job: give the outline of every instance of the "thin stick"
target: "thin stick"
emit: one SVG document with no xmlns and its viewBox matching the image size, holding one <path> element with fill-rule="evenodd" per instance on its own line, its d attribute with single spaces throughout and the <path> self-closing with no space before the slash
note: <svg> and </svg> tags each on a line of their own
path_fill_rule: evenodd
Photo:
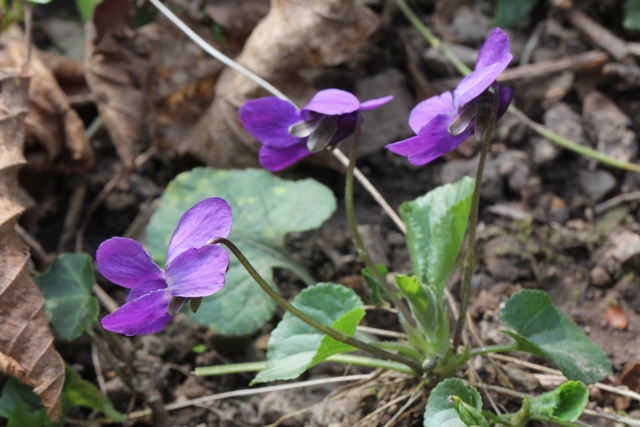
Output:
<svg viewBox="0 0 640 427">
<path fill-rule="evenodd" d="M 389 331 L 381 329 L 364 326 L 357 326 L 357 330 L 362 332 L 380 336 L 395 338 L 408 339 L 408 334 L 393 331 Z"/>
<path fill-rule="evenodd" d="M 372 378 L 373 374 L 360 374 L 348 376 L 327 378 L 298 382 L 296 383 L 265 387 L 239 390 L 221 393 L 181 402 L 177 402 L 166 405 L 165 410 L 170 411 L 180 409 L 194 405 L 198 405 L 224 399 L 236 397 L 248 396 L 305 387 L 310 387 L 333 383 L 355 381 L 363 380 Z M 149 409 L 133 412 L 128 416 L 129 420 L 141 418 L 150 415 L 151 411 Z"/>
</svg>

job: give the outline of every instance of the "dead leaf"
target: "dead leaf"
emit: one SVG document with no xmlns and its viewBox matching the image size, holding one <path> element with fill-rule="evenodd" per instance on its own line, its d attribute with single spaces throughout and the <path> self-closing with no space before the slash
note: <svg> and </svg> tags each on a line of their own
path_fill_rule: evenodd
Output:
<svg viewBox="0 0 640 427">
<path fill-rule="evenodd" d="M 139 30 L 137 37 L 149 45 L 150 55 L 148 59 L 150 71 L 145 92 L 146 106 L 146 122 L 149 128 L 149 133 L 155 145 L 162 149 L 177 152 L 182 152 L 187 137 L 214 99 L 216 82 L 223 68 L 223 64 L 198 47 L 170 22 L 163 21 L 158 23 L 147 25 Z"/>
<path fill-rule="evenodd" d="M 377 16 L 369 9 L 360 3 L 352 0 L 307 0 L 294 2 L 287 0 L 273 0 L 268 14 L 253 31 L 237 61 L 275 86 L 299 105 L 303 105 L 313 94 L 314 90 L 301 76 L 301 72 L 324 66 L 336 65 L 346 60 L 376 28 L 378 21 Z M 244 130 L 239 122 L 237 110 L 246 100 L 268 95 L 260 86 L 240 73 L 231 69 L 225 69 L 217 82 L 215 100 L 191 134 L 185 146 L 185 151 L 209 165 L 219 167 L 236 167 L 257 165 L 256 155 L 259 145 Z"/>
<path fill-rule="evenodd" d="M 133 168 L 135 156 L 140 152 L 144 129 L 145 98 L 143 92 L 148 74 L 145 47 L 141 46 L 130 23 L 131 5 L 130 0 L 104 0 L 95 9 L 93 21 L 87 24 L 85 74 L 88 85 L 95 95 L 100 114 L 116 148 L 118 154 L 127 169 Z"/>
<path fill-rule="evenodd" d="M 218 1 L 208 3 L 205 7 L 205 11 L 210 18 L 225 29 L 225 36 L 229 44 L 242 43 L 249 35 L 260 19 L 264 17 L 269 10 L 269 0 L 245 0 L 241 1 L 233 0 L 216 0 Z"/>
<path fill-rule="evenodd" d="M 19 188 L 17 181 L 18 170 L 24 165 L 23 144 L 25 133 L 25 119 L 28 109 L 28 74 L 17 68 L 1 67 L 0 72 L 0 275 L 0 359 L 2 369 L 17 376 L 19 380 L 34 387 L 34 392 L 41 398 L 50 418 L 57 421 L 61 411 L 60 400 L 65 374 L 64 362 L 53 346 L 53 340 L 44 310 L 44 299 L 26 270 L 29 254 L 15 230 L 16 223 L 24 209 L 18 201 Z"/>
<path fill-rule="evenodd" d="M 47 154 L 41 165 L 30 161 L 30 165 L 41 168 L 49 168 L 54 167 L 68 172 L 85 171 L 94 164 L 94 158 L 92 150 L 85 132 L 84 124 L 76 112 L 71 107 L 64 93 L 59 86 L 53 74 L 40 58 L 38 50 L 32 50 L 30 68 L 33 74 L 29 87 L 29 111 L 26 117 L 26 146 L 41 146 Z M 3 48 L 0 52 L 0 66 L 9 67 L 16 67 L 25 62 L 26 58 L 26 50 L 24 36 L 20 28 L 14 24 L 2 36 L 2 44 Z M 43 157 L 35 154 L 33 158 Z"/>
<path fill-rule="evenodd" d="M 619 305 L 612 305 L 604 312 L 604 318 L 609 326 L 615 329 L 623 330 L 628 326 L 628 321 L 622 309 Z"/>
<path fill-rule="evenodd" d="M 628 365 L 618 378 L 618 384 L 621 385 L 626 386 L 632 391 L 636 392 L 640 392 L 640 362 L 635 362 L 635 363 Z"/>
</svg>

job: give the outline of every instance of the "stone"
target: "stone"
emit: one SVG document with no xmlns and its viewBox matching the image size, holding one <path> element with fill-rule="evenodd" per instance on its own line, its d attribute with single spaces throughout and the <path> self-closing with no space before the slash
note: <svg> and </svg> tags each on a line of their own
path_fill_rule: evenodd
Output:
<svg viewBox="0 0 640 427">
<path fill-rule="evenodd" d="M 597 202 L 604 198 L 610 191 L 616 187 L 617 182 L 614 176 L 609 172 L 605 170 L 587 171 L 589 170 L 579 170 L 578 175 L 579 183 L 585 195 L 593 202 Z"/>
</svg>

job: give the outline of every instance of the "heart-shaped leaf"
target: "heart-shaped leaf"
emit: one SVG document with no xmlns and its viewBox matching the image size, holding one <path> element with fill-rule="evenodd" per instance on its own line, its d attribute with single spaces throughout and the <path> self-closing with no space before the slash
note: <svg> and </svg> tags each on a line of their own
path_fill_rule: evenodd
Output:
<svg viewBox="0 0 640 427">
<path fill-rule="evenodd" d="M 558 308 L 554 307 L 548 294 L 537 290 L 523 290 L 512 295 L 506 303 L 501 316 L 503 322 L 516 332 L 504 331 L 516 340 L 521 350 L 549 358 L 569 379 L 580 381 L 589 384 L 594 383 L 611 374 L 612 370 L 606 353 L 603 349 L 584 334 L 573 321 Z"/>
<path fill-rule="evenodd" d="M 573 422 L 579 418 L 588 402 L 589 393 L 587 387 L 582 383 L 578 381 L 570 381 L 553 390 L 538 396 L 532 400 L 531 411 L 534 415 L 536 414 L 548 417 L 554 419 Z"/>
<path fill-rule="evenodd" d="M 466 177 L 457 182 L 437 187 L 415 201 L 403 203 L 400 208 L 400 213 L 407 227 L 407 242 L 412 261 L 414 275 L 418 276 L 421 282 L 436 286 L 438 291 L 438 300 L 441 300 L 444 285 L 452 270 L 464 239 L 470 211 L 475 179 Z"/>
<path fill-rule="evenodd" d="M 255 383 L 296 378 L 309 368 L 336 354 L 356 350 L 354 348 L 330 338 L 291 314 L 287 312 L 270 337 L 268 345 L 266 368 L 258 373 L 252 384 Z M 334 328 L 350 336 L 354 334 L 357 326 L 365 314 L 361 300 L 353 291 L 343 286 L 330 283 L 322 283 L 303 290 L 293 301 L 293 305 L 323 324 Z"/>
<path fill-rule="evenodd" d="M 479 412 L 482 410 L 482 399 L 478 392 L 474 387 L 465 385 L 462 380 L 455 378 L 450 378 L 441 382 L 432 390 L 426 405 L 424 416 L 424 427 L 466 427 L 466 425 L 460 418 L 453 404 L 449 402 L 449 396 L 457 396 L 464 402 Z"/>
<path fill-rule="evenodd" d="M 95 281 L 92 258 L 85 254 L 63 254 L 54 258 L 49 268 L 41 275 L 34 279 L 38 287 L 45 297 L 45 310 L 47 317 L 61 336 L 68 340 L 72 340 L 78 337 L 89 327 L 94 323 L 97 318 L 99 309 L 98 301 L 93 295 L 93 285 Z"/>
<path fill-rule="evenodd" d="M 252 169 L 227 171 L 208 168 L 197 168 L 179 175 L 169 184 L 147 229 L 147 246 L 154 260 L 160 265 L 164 265 L 168 243 L 182 214 L 199 201 L 207 197 L 216 196 L 225 198 L 231 206 L 233 214 L 233 228 L 229 237 L 245 255 L 257 270 L 267 281 L 271 283 L 273 267 L 282 267 L 293 271 L 309 285 L 314 284 L 315 280 L 285 252 L 284 239 L 286 233 L 304 231 L 319 227 L 335 211 L 336 201 L 332 192 L 320 183 L 310 179 L 293 182 L 283 180 L 263 170 Z M 276 304 L 260 290 L 236 259 L 232 255 L 224 289 L 218 293 L 204 299 L 198 312 L 192 315 L 193 320 L 209 327 L 224 335 L 244 335 L 254 333 L 271 318 Z"/>
</svg>

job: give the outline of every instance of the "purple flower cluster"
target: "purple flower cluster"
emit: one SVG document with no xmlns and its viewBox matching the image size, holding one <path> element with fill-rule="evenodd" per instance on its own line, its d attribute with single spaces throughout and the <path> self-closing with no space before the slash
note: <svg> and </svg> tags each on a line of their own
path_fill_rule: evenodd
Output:
<svg viewBox="0 0 640 427">
<path fill-rule="evenodd" d="M 126 303 L 118 310 L 102 319 L 102 325 L 107 330 L 127 335 L 150 334 L 160 331 L 173 317 L 169 309 L 172 299 L 176 299 L 183 304 L 188 298 L 199 298 L 211 295 L 221 290 L 225 282 L 225 276 L 229 261 L 229 254 L 219 246 L 208 243 L 214 238 L 227 236 L 232 228 L 232 215 L 230 206 L 224 199 L 216 197 L 203 200 L 195 205 L 183 215 L 170 241 L 167 252 L 166 267 L 164 271 L 152 261 L 150 256 L 139 243 L 131 239 L 116 237 L 107 240 L 100 245 L 96 255 L 97 267 L 101 274 L 109 280 L 130 290 Z"/>
<path fill-rule="evenodd" d="M 318 92 L 303 109 L 299 110 L 290 103 L 275 97 L 269 97 L 248 101 L 239 110 L 240 119 L 247 132 L 263 144 L 258 155 L 261 165 L 267 170 L 278 171 L 310 155 L 318 152 L 345 139 L 353 133 L 360 119 L 360 111 L 374 109 L 390 101 L 393 97 L 389 96 L 360 103 L 354 95 L 348 92 L 336 89 L 329 89 Z"/>
<path fill-rule="evenodd" d="M 475 114 L 478 98 L 491 86 L 495 83 L 497 78 L 506 68 L 512 59 L 508 36 L 497 27 L 489 36 L 480 50 L 474 71 L 463 79 L 454 90 L 453 95 L 450 91 L 428 99 L 415 106 L 410 115 L 409 124 L 417 136 L 386 146 L 391 152 L 408 157 L 411 164 L 423 165 L 453 150 L 474 133 L 475 127 Z M 505 113 L 512 99 L 512 90 L 507 87 L 498 87 L 498 119 Z"/>
</svg>

